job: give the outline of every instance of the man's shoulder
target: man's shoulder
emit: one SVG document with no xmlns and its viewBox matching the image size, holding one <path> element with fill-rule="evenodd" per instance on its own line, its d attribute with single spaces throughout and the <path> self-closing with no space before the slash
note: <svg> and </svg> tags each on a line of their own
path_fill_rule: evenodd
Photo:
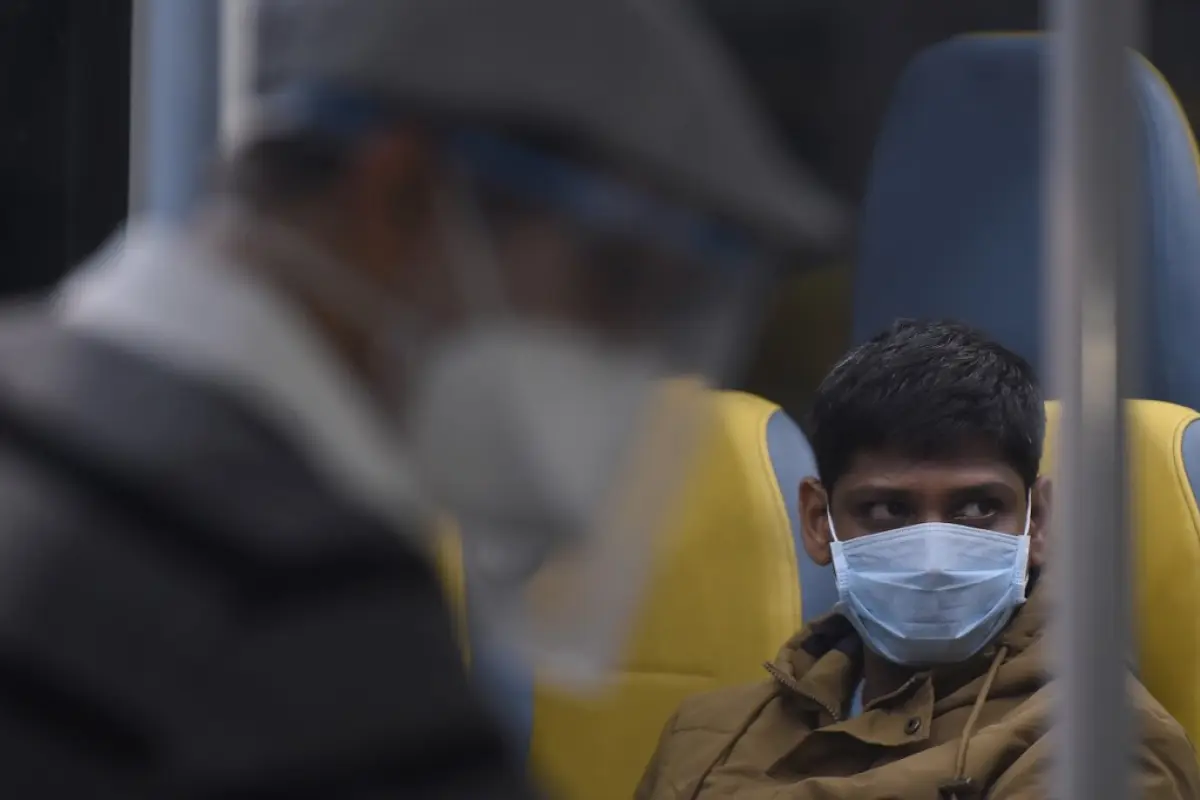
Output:
<svg viewBox="0 0 1200 800">
<path fill-rule="evenodd" d="M 667 723 L 660 737 L 657 747 L 636 794 L 639 800 L 664 796 L 662 791 L 673 791 L 672 796 L 684 796 L 679 787 L 692 786 L 717 761 L 728 743 L 742 730 L 747 719 L 765 704 L 775 693 L 773 683 L 765 681 L 723 688 L 688 696 Z"/>
<path fill-rule="evenodd" d="M 1182 746 L 1189 753 L 1195 753 L 1187 732 L 1180 722 L 1173 717 L 1136 676 L 1131 674 L 1128 679 L 1130 703 L 1135 720 L 1136 729 L 1141 731 L 1143 744 L 1151 749 L 1173 751 Z M 1191 758 L 1189 764 L 1194 765 L 1195 758 Z"/>
<path fill-rule="evenodd" d="M 1200 775 L 1196 758 L 1196 753 L 1186 729 L 1132 672 L 1127 677 L 1127 698 L 1132 719 L 1132 729 L 1138 732 L 1138 742 L 1143 752 L 1152 755 L 1155 760 L 1182 774 L 1186 773 L 1200 791 Z M 1053 712 L 1050 699 L 1058 681 L 1051 681 L 1026 704 L 1027 710 L 1040 716 L 1046 726 Z"/>
<path fill-rule="evenodd" d="M 173 516 L 171 527 L 185 532 L 203 526 L 208 548 L 233 548 L 263 557 L 299 560 L 323 558 L 361 542 L 354 532 L 380 526 L 328 487 L 295 446 L 246 402 L 224 390 L 97 338 L 61 327 L 42 309 L 0 314 L 0 447 L 40 476 L 40 489 L 103 498 L 125 511 Z M 370 536 L 378 547 L 393 536 Z"/>
<path fill-rule="evenodd" d="M 416 580 L 430 571 L 422 555 L 382 523 L 326 488 L 289 444 L 236 400 L 121 350 L 56 327 L 42 315 L 0 318 L 0 522 L 7 545 L 0 571 L 26 570 L 25 579 L 0 579 L 0 600 L 26 605 L 10 592 L 38 584 L 45 569 L 76 572 L 53 581 L 55 596 L 69 597 L 73 586 L 122 586 L 108 600 L 140 595 L 142 618 L 182 607 L 169 602 L 157 608 L 151 598 L 175 595 L 175 589 L 243 609 L 312 593 L 353 593 L 350 587 Z"/>
<path fill-rule="evenodd" d="M 142 616 L 173 612 L 182 606 L 168 602 L 157 608 L 150 598 L 174 596 L 176 589 L 246 609 L 314 594 L 350 596 L 382 583 L 421 585 L 434 582 L 424 556 L 384 524 L 325 486 L 286 440 L 235 399 L 139 357 L 60 328 L 40 314 L 0 318 L 0 522 L 9 546 L 0 571 L 25 569 L 82 570 L 72 581 L 57 580 L 56 594 L 70 596 L 69 586 L 123 586 L 125 595 L 142 594 Z M 31 586 L 31 580 L 0 581 L 10 587 Z M 73 563 L 89 553 L 91 569 Z"/>
<path fill-rule="evenodd" d="M 59 332 L 0 324 L 0 639 L 0 742 L 34 742 L 31 732 L 63 718 L 36 755 L 70 770 L 79 758 L 109 765 L 131 776 L 162 751 L 214 788 L 277 787 L 300 770 L 339 797 L 342 783 L 358 778 L 354 761 L 363 753 L 378 754 L 380 784 L 402 789 L 434 768 L 416 757 L 421 752 L 472 753 L 480 773 L 456 781 L 510 779 L 502 741 L 472 697 L 435 573 L 423 555 L 402 538 L 325 490 L 283 443 L 234 404 L 122 354 Z M 127 743 L 124 767 L 108 755 L 111 739 Z M 2 702 L 21 692 L 23 717 L 7 714 Z M 0 776 L 0 795 L 19 777 L 15 768 Z"/>
<path fill-rule="evenodd" d="M 689 731 L 709 731 L 715 733 L 734 733 L 744 722 L 747 716 L 767 701 L 776 691 L 776 685 L 769 678 L 756 682 L 715 689 L 690 696 L 682 702 L 676 714 L 673 725 L 673 732 L 678 733 Z"/>
<path fill-rule="evenodd" d="M 1149 690 L 1132 671 L 1127 678 L 1127 697 L 1137 729 L 1143 731 L 1143 741 L 1187 740 L 1188 735 L 1184 728 Z M 1047 720 L 1053 714 L 1052 697 L 1061 679 L 1049 680 L 1015 709 L 1014 714 L 1027 716 L 1031 719 Z"/>
<path fill-rule="evenodd" d="M 19 310 L 7 309 L 0 313 L 0 412 L 6 428 L 19 427 L 15 434 L 38 434 L 41 441 L 55 435 L 96 456 L 118 457 L 131 467 L 157 466 L 161 473 L 165 453 L 179 453 L 178 464 L 208 467 L 215 461 L 255 463 L 279 468 L 298 462 L 289 443 L 242 399 L 140 353 L 135 353 L 106 339 L 61 325 L 45 304 L 31 304 Z"/>
<path fill-rule="evenodd" d="M 1200 774 L 1195 751 L 1185 730 L 1139 680 L 1131 674 L 1127 681 L 1127 696 L 1131 710 L 1130 730 L 1135 731 L 1137 753 L 1133 765 L 1139 796 L 1175 800 L 1200 796 Z M 990 796 L 1009 798 L 1039 797 L 1043 794 L 1041 786 L 1053 761 L 1052 737 L 1047 736 L 1053 714 L 1051 699 L 1057 682 L 1049 682 L 1016 713 L 1029 715 L 1027 721 L 1039 731 L 1039 736 L 991 788 Z"/>
</svg>

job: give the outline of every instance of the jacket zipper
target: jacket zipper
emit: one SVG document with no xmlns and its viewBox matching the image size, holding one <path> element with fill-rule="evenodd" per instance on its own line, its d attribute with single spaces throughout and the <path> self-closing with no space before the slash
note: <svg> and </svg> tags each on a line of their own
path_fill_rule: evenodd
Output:
<svg viewBox="0 0 1200 800">
<path fill-rule="evenodd" d="M 788 675 L 778 667 L 768 661 L 763 665 L 774 680 L 794 693 L 811 701 L 830 714 L 835 722 L 842 722 L 841 713 L 802 689 L 792 676 Z"/>
</svg>

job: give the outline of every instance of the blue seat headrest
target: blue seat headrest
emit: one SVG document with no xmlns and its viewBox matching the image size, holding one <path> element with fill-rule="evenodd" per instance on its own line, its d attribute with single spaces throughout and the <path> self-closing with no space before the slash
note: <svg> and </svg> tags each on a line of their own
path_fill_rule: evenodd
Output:
<svg viewBox="0 0 1200 800">
<path fill-rule="evenodd" d="M 949 40 L 920 54 L 905 72 L 895 93 L 876 151 L 860 226 L 860 258 L 855 278 L 853 337 L 858 343 L 902 317 L 954 318 L 982 328 L 1036 365 L 1041 362 L 1042 276 L 1042 163 L 1044 66 L 1054 39 L 1038 35 L 970 35 Z M 1200 339 L 1200 182 L 1191 130 L 1168 84 L 1140 55 L 1131 54 L 1130 62 L 1137 101 L 1145 221 L 1144 264 L 1145 385 L 1148 396 L 1192 407 L 1200 406 L 1200 365 L 1192 343 Z"/>
<path fill-rule="evenodd" d="M 806 554 L 803 545 L 799 501 L 799 486 L 805 478 L 817 476 L 817 470 L 814 455 L 808 442 L 800 428 L 784 410 L 780 409 L 773 413 L 767 424 L 766 435 L 768 451 L 780 493 L 784 500 L 792 530 L 794 545 L 800 573 L 802 599 L 801 606 L 804 621 L 808 622 L 831 611 L 837 600 L 837 589 L 832 567 L 816 565 Z"/>
</svg>

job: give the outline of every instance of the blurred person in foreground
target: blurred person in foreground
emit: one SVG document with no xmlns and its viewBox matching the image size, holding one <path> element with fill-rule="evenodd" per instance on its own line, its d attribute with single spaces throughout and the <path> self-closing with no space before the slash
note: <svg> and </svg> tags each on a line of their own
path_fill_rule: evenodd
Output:
<svg viewBox="0 0 1200 800">
<path fill-rule="evenodd" d="M 636 796 L 641 800 L 723 797 L 865 800 L 887 797 L 1028 800 L 1048 797 L 1053 686 L 1046 665 L 1047 581 L 1054 581 L 1053 566 L 1042 571 L 1052 505 L 1049 481 L 1039 474 L 1045 428 L 1044 398 L 1030 366 L 1020 357 L 963 324 L 901 322 L 848 353 L 817 389 L 809 430 L 820 477 L 799 486 L 804 548 L 811 559 L 836 571 L 840 601 L 833 613 L 808 625 L 784 646 L 763 683 L 687 699 L 668 725 Z M 1200 798 L 1197 757 L 1183 729 L 1131 675 L 1129 685 L 1140 745 L 1135 760 L 1136 795 L 1151 800 Z"/>
<path fill-rule="evenodd" d="M 569 685 L 592 682 L 620 646 L 653 529 L 653 509 L 689 436 L 687 392 L 662 400 L 660 378 L 680 374 L 716 379 L 731 361 L 774 252 L 805 248 L 830 232 L 837 215 L 772 150 L 713 44 L 667 0 L 283 0 L 262 4 L 257 118 L 223 168 L 219 187 L 178 223 L 139 221 L 69 280 L 53 301 L 9 311 L 0 323 L 0 792 L 12 798 L 218 797 L 222 798 L 527 797 L 524 773 L 470 688 L 431 562 L 430 515 L 449 511 L 461 532 L 474 611 L 502 645 Z M 630 460 L 648 437 L 650 461 Z"/>
</svg>

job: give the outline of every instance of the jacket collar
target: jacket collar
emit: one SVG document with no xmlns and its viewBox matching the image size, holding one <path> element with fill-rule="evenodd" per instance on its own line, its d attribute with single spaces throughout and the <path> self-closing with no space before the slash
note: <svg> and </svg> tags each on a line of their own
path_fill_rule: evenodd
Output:
<svg viewBox="0 0 1200 800">
<path fill-rule="evenodd" d="M 909 744 L 927 738 L 933 717 L 958 706 L 973 704 L 986 671 L 1003 645 L 1008 650 L 997 686 L 1002 689 L 1005 684 L 1037 684 L 1045 680 L 1038 646 L 1048 618 L 1046 592 L 1033 585 L 1029 597 L 1000 636 L 976 656 L 965 662 L 916 673 L 896 691 L 873 700 L 864 710 L 886 709 L 888 714 L 863 714 L 847 720 L 849 705 L 863 672 L 864 645 L 848 620 L 836 612 L 814 621 L 785 645 L 769 671 L 786 693 L 817 719 L 814 728 L 848 734 L 864 742 L 886 746 Z"/>
</svg>

